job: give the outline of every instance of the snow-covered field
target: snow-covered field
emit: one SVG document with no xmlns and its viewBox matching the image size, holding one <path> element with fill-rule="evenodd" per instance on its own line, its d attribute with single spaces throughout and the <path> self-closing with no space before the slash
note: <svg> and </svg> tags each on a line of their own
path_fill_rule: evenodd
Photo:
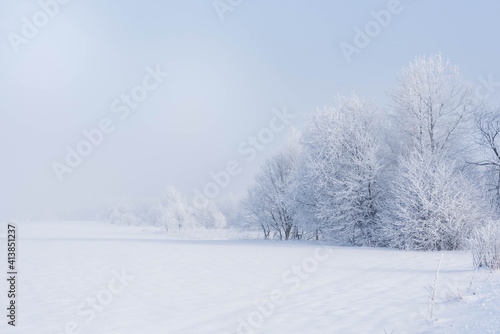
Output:
<svg viewBox="0 0 500 334">
<path fill-rule="evenodd" d="M 31 222 L 19 224 L 19 294 L 18 327 L 7 326 L 5 314 L 0 325 L 0 333 L 46 334 L 75 333 L 130 334 L 145 333 L 222 333 L 301 333 L 500 333 L 499 275 L 473 271 L 470 254 L 463 252 L 410 252 L 371 248 L 345 248 L 301 242 L 198 240 L 171 240 L 165 235 L 144 228 L 115 226 L 96 222 Z M 428 286 L 432 286 L 441 256 L 442 262 L 437 285 L 433 325 L 427 323 L 430 304 Z M 6 282 L 2 279 L 0 304 L 6 305 Z M 5 228 L 1 228 L 1 248 L 5 247 Z"/>
</svg>

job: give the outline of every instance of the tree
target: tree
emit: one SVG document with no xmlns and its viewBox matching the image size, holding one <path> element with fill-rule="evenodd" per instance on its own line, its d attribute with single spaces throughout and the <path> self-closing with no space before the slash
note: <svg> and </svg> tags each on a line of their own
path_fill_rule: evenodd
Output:
<svg viewBox="0 0 500 334">
<path fill-rule="evenodd" d="M 431 155 L 437 152 L 446 151 L 449 155 L 455 153 L 460 146 L 455 144 L 460 141 L 461 132 L 475 108 L 473 89 L 471 84 L 462 81 L 459 67 L 451 65 L 449 61 L 442 58 L 441 53 L 430 57 L 416 57 L 414 62 L 403 68 L 398 81 L 398 88 L 389 94 L 399 120 L 399 124 L 407 134 L 407 144 L 416 146 L 422 155 Z"/>
<path fill-rule="evenodd" d="M 221 228 L 226 227 L 226 217 L 213 202 L 209 202 L 205 207 L 194 211 L 194 216 L 198 225 L 208 228 Z"/>
<path fill-rule="evenodd" d="M 299 238 L 300 234 L 296 227 L 294 219 L 294 212 L 295 206 L 290 201 L 290 184 L 291 176 L 296 166 L 296 162 L 297 158 L 292 150 L 285 150 L 272 156 L 266 160 L 255 179 L 255 185 L 249 188 L 246 196 L 243 200 L 242 204 L 247 213 L 247 218 L 250 223 L 259 225 L 267 239 L 272 231 L 276 234 L 273 236 L 285 241 L 292 238 Z"/>
<path fill-rule="evenodd" d="M 475 225 L 480 223 L 486 219 L 488 210 L 474 185 L 467 178 L 462 172 L 456 170 L 453 164 L 446 162 L 444 158 L 435 155 L 432 160 L 424 157 L 420 150 L 415 148 L 399 158 L 399 171 L 392 185 L 392 206 L 393 224 L 388 226 L 391 230 L 386 232 L 390 238 L 392 246 L 405 249 L 424 250 L 453 250 L 462 248 L 466 239 L 469 238 Z"/>
<path fill-rule="evenodd" d="M 108 218 L 109 220 L 112 224 L 132 226 L 135 225 L 139 225 L 141 221 L 134 213 L 134 211 L 126 206 L 121 205 L 116 208 L 112 210 Z"/>
<path fill-rule="evenodd" d="M 208 228 L 222 228 L 226 226 L 226 217 L 212 201 L 204 208 L 199 210 L 193 209 L 177 190 L 173 186 L 168 186 L 163 193 L 160 200 L 144 200 L 136 202 L 133 206 L 128 207 L 120 206 L 110 211 L 109 216 L 110 222 L 115 224 L 138 225 L 140 224 L 165 227 L 165 231 L 178 230 L 200 226 Z"/>
<path fill-rule="evenodd" d="M 472 164 L 485 168 L 485 173 L 487 181 L 487 189 L 493 196 L 493 200 L 498 211 L 500 212 L 500 107 L 494 108 L 490 106 L 484 106 L 483 108 L 479 109 L 475 116 L 475 123 L 477 131 L 476 142 L 481 149 L 482 157 Z"/>
<path fill-rule="evenodd" d="M 111 224 L 116 224 L 118 225 L 122 223 L 122 216 L 124 215 L 125 211 L 124 207 L 122 206 L 118 206 L 113 209 L 112 208 L 108 214 L 108 219 Z"/>
<path fill-rule="evenodd" d="M 245 224 L 245 219 L 243 215 L 243 210 L 241 206 L 241 196 L 230 195 L 224 199 L 218 202 L 218 208 L 226 218 L 226 222 L 227 226 L 237 228 L 243 228 Z"/>
<path fill-rule="evenodd" d="M 429 57 L 416 57 L 414 62 L 403 68 L 398 81 L 398 87 L 390 95 L 399 125 L 403 129 L 405 136 L 399 153 L 396 177 L 391 188 L 391 224 L 387 225 L 394 234 L 389 233 L 392 245 L 408 249 L 438 250 L 443 249 L 455 249 L 463 247 L 463 240 L 469 236 L 475 223 L 483 219 L 480 209 L 483 203 L 476 188 L 462 170 L 467 145 L 464 145 L 469 122 L 478 105 L 474 99 L 473 86 L 462 80 L 458 66 L 453 66 L 439 54 Z"/>
<path fill-rule="evenodd" d="M 381 147 L 381 143 L 378 136 L 379 132 L 374 112 L 375 108 L 372 104 L 362 100 L 353 95 L 349 98 L 339 97 L 335 107 L 318 110 L 310 118 L 303 136 L 304 155 L 297 188 L 297 198 L 303 209 L 314 217 L 315 228 L 326 234 L 328 238 L 356 245 L 369 245 L 375 243 L 377 231 L 380 189 L 378 183 L 379 174 L 382 167 L 379 154 Z"/>
<path fill-rule="evenodd" d="M 182 197 L 180 193 L 173 187 L 167 187 L 162 195 L 161 201 L 162 211 L 162 222 L 166 230 L 173 229 L 191 228 L 195 226 L 195 220 L 193 217 L 193 210 Z"/>
</svg>

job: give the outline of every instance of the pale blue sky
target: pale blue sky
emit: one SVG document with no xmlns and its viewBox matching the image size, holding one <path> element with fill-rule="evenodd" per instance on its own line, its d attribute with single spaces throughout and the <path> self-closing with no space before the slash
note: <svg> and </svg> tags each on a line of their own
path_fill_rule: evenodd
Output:
<svg viewBox="0 0 500 334">
<path fill-rule="evenodd" d="M 235 149 L 249 136 L 254 135 L 269 124 L 273 108 L 286 108 L 297 115 L 331 103 L 336 94 L 357 94 L 377 101 L 384 108 L 386 91 L 394 87 L 399 70 L 417 55 L 440 52 L 461 68 L 466 79 L 473 81 L 490 76 L 500 82 L 500 45 L 498 41 L 500 0 L 461 1 L 401 0 L 402 9 L 370 44 L 347 64 L 339 47 L 341 42 L 353 43 L 355 26 L 362 28 L 373 19 L 370 12 L 385 9 L 390 1 L 244 1 L 220 20 L 210 0 L 170 1 L 70 1 L 27 43 L 15 53 L 7 36 L 12 32 L 20 35 L 24 17 L 30 18 L 41 9 L 36 1 L 2 1 L 0 5 L 0 150 L 2 154 L 0 219 L 57 218 L 69 213 L 109 206 L 136 198 L 157 196 L 166 185 L 173 185 L 190 197 L 194 187 L 201 188 L 210 180 L 208 172 L 222 170 L 229 160 L 241 161 L 243 172 L 233 178 L 221 196 L 244 191 L 264 158 L 283 145 L 286 134 L 282 131 L 250 164 Z M 60 184 L 52 169 L 52 160 L 64 162 L 67 144 L 73 147 L 83 138 L 82 130 L 96 127 L 103 118 L 112 118 L 117 128 Z M 120 122 L 110 108 L 111 102 L 142 82 L 147 67 L 158 65 L 171 75 L 126 119 Z"/>
</svg>

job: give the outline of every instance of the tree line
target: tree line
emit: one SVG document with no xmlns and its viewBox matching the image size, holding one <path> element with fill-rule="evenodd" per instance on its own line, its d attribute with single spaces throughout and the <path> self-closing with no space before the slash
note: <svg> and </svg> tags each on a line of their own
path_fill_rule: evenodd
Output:
<svg viewBox="0 0 500 334">
<path fill-rule="evenodd" d="M 354 95 L 337 97 L 334 106 L 319 109 L 310 114 L 302 131 L 293 131 L 285 148 L 266 160 L 242 202 L 248 227 L 261 229 L 264 239 L 285 239 L 330 240 L 343 244 L 362 246 L 380 246 L 416 250 L 452 250 L 471 247 L 472 240 L 477 240 L 480 229 L 486 229 L 485 235 L 494 235 L 493 230 L 498 230 L 500 207 L 500 109 L 475 96 L 475 86 L 463 80 L 459 68 L 438 54 L 428 57 L 416 57 L 414 61 L 402 69 L 395 88 L 388 93 L 389 105 L 382 107 Z"/>
<path fill-rule="evenodd" d="M 304 128 L 290 131 L 287 145 L 264 162 L 250 187 L 241 200 L 211 202 L 200 208 L 190 203 L 174 187 L 168 187 L 159 200 L 135 204 L 131 207 L 118 207 L 110 211 L 108 217 L 111 222 L 129 225 L 145 224 L 163 227 L 167 231 L 187 229 L 236 227 L 258 232 L 265 239 L 290 240 L 328 240 L 342 245 L 391 247 L 409 250 L 441 250 L 472 249 L 475 265 L 500 269 L 500 106 L 492 106 L 476 95 L 474 85 L 464 80 L 458 67 L 438 54 L 429 57 L 421 56 L 403 68 L 394 89 L 387 93 L 389 103 L 383 107 L 355 95 L 337 96 L 333 106 L 318 109 L 308 115 Z"/>
</svg>

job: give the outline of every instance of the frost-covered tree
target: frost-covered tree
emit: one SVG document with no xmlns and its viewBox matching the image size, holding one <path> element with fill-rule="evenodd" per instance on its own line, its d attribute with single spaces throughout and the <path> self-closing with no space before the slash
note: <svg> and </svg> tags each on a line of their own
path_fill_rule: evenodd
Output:
<svg viewBox="0 0 500 334">
<path fill-rule="evenodd" d="M 128 207 L 121 205 L 111 211 L 108 218 L 111 223 L 113 224 L 130 226 L 139 225 L 141 221 L 139 217 L 135 215 L 133 208 Z"/>
<path fill-rule="evenodd" d="M 484 204 L 474 184 L 467 179 L 466 175 L 456 169 L 452 162 L 448 162 L 443 158 L 436 155 L 431 159 L 423 155 L 420 150 L 415 149 L 401 156 L 399 160 L 399 170 L 392 185 L 392 204 L 391 213 L 393 217 L 392 224 L 387 226 L 390 230 L 385 231 L 393 246 L 404 249 L 427 250 L 452 250 L 462 248 L 466 239 L 470 236 L 475 225 L 480 223 L 486 219 L 488 209 Z"/>
<path fill-rule="evenodd" d="M 484 168 L 486 179 L 486 187 L 497 209 L 497 211 L 500 215 L 500 107 L 482 106 L 476 114 L 475 120 L 476 130 L 477 128 L 476 142 L 480 148 L 479 154 L 482 156 L 473 164 Z"/>
<path fill-rule="evenodd" d="M 247 213 L 247 220 L 252 224 L 257 225 L 262 229 L 265 238 L 272 236 L 281 240 L 287 240 L 293 238 L 300 238 L 300 234 L 296 227 L 294 219 L 295 209 L 295 205 L 290 202 L 291 177 L 296 167 L 297 158 L 293 150 L 285 150 L 274 155 L 267 159 L 257 175 L 255 180 L 255 184 L 249 188 L 246 197 L 243 199 L 242 204 Z"/>
<path fill-rule="evenodd" d="M 438 54 L 428 57 L 416 57 L 414 62 L 403 68 L 396 89 L 390 93 L 396 121 L 393 133 L 402 133 L 399 140 L 400 146 L 395 150 L 398 157 L 394 172 L 395 180 L 391 185 L 390 209 L 386 212 L 389 224 L 395 234 L 389 233 L 387 237 L 392 244 L 399 247 L 414 249 L 455 249 L 461 247 L 464 237 L 469 236 L 474 223 L 480 223 L 481 218 L 477 208 L 483 204 L 482 199 L 478 199 L 478 191 L 470 176 L 461 171 L 463 164 L 467 158 L 469 121 L 479 105 L 475 100 L 472 85 L 462 80 L 459 68 Z"/>
<path fill-rule="evenodd" d="M 214 228 L 222 228 L 226 226 L 226 217 L 214 203 L 210 202 L 208 206 L 199 210 L 193 208 L 188 203 L 174 187 L 168 186 L 162 194 L 160 200 L 145 200 L 139 201 L 130 206 L 126 206 L 122 205 L 110 211 L 108 217 L 111 223 L 127 225 L 146 225 L 163 227 L 167 231 L 179 230 L 189 228 L 199 227 Z"/>
<path fill-rule="evenodd" d="M 322 232 L 326 237 L 356 245 L 369 245 L 376 242 L 377 236 L 380 187 L 377 180 L 382 167 L 379 154 L 381 147 L 379 137 L 380 131 L 376 121 L 374 105 L 360 99 L 353 95 L 349 98 L 339 97 L 335 107 L 319 110 L 311 115 L 303 135 L 303 155 L 295 192 L 302 211 L 309 215 L 314 228 Z"/>
<path fill-rule="evenodd" d="M 162 205 L 157 201 L 150 202 L 143 202 L 139 204 L 139 209 L 138 213 L 141 220 L 145 225 L 158 226 L 164 226 L 162 219 L 163 213 L 164 213 Z"/>
<path fill-rule="evenodd" d="M 209 202 L 205 207 L 195 210 L 193 214 L 197 224 L 200 226 L 208 228 L 222 228 L 226 227 L 227 222 L 226 221 L 226 217 L 213 202 Z"/>
<path fill-rule="evenodd" d="M 470 181 L 470 177 L 462 171 L 467 145 L 464 145 L 469 122 L 478 105 L 474 98 L 472 85 L 462 80 L 459 68 L 452 65 L 439 54 L 429 57 L 417 57 L 413 63 L 403 69 L 398 81 L 398 87 L 390 95 L 398 121 L 398 125 L 405 133 L 399 153 L 396 176 L 391 188 L 391 220 L 389 238 L 392 245 L 403 248 L 430 250 L 461 248 L 465 239 L 470 235 L 474 225 L 484 219 L 481 210 L 483 199 L 479 198 L 477 187 Z"/>
<path fill-rule="evenodd" d="M 245 226 L 245 222 L 243 209 L 241 205 L 241 200 L 242 200 L 241 196 L 236 196 L 232 195 L 218 202 L 218 208 L 226 218 L 226 223 L 228 227 L 242 228 Z"/>
<path fill-rule="evenodd" d="M 125 212 L 124 207 L 120 206 L 110 210 L 107 217 L 110 223 L 119 225 L 120 223 L 121 225 L 122 217 Z"/>
<path fill-rule="evenodd" d="M 400 125 L 407 136 L 407 145 L 415 145 L 421 154 L 430 155 L 437 153 L 447 152 L 447 155 L 456 155 L 462 146 L 458 144 L 463 134 L 464 126 L 469 119 L 476 107 L 472 85 L 462 80 L 459 67 L 451 65 L 449 61 L 444 59 L 439 54 L 428 57 L 416 57 L 414 62 L 403 68 L 398 81 L 398 87 L 389 94 Z"/>
<path fill-rule="evenodd" d="M 162 211 L 162 223 L 167 231 L 175 229 L 181 230 L 183 228 L 191 228 L 195 226 L 195 220 L 193 216 L 193 210 L 182 197 L 182 196 L 173 186 L 167 187 L 162 195 L 161 201 Z"/>
</svg>

